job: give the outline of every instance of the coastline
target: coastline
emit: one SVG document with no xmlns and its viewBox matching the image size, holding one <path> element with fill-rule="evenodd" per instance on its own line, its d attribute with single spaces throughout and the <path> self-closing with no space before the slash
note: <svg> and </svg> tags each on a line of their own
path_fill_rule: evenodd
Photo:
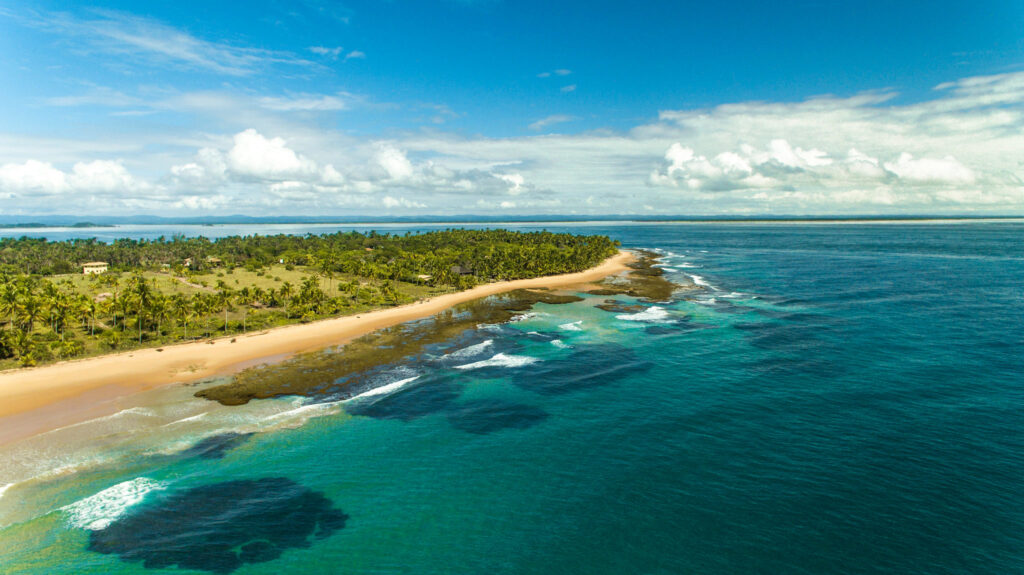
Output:
<svg viewBox="0 0 1024 575">
<path fill-rule="evenodd" d="M 373 331 L 433 315 L 460 303 L 518 289 L 567 287 L 592 282 L 623 271 L 635 255 L 621 249 L 618 254 L 583 272 L 485 284 L 460 292 L 443 295 L 401 306 L 359 314 L 279 327 L 254 333 L 125 352 L 0 373 L 0 418 L 5 424 L 0 432 L 0 444 L 116 411 L 115 400 L 158 387 L 230 374 L 269 359 L 278 361 L 294 354 L 342 344 Z"/>
</svg>

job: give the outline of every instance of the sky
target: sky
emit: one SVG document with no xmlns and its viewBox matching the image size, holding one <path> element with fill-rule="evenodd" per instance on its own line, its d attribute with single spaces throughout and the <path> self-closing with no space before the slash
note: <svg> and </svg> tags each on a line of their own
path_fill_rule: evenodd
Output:
<svg viewBox="0 0 1024 575">
<path fill-rule="evenodd" d="M 688 1 L 622 3 L 601 1 L 421 0 L 250 2 L 0 2 L 0 214 L 337 216 L 491 215 L 771 215 L 1024 214 L 1024 4 L 1020 0 L 956 2 Z"/>
</svg>

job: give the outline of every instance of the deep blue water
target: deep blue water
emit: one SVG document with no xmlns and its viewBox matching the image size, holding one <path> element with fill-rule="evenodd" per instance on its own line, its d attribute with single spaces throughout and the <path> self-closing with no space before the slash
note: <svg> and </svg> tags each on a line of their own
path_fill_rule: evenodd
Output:
<svg viewBox="0 0 1024 575">
<path fill-rule="evenodd" d="M 529 318 L 503 326 L 483 326 L 425 356 L 381 368 L 380 385 L 406 381 L 383 393 L 336 404 L 283 399 L 227 409 L 190 398 L 190 392 L 161 398 L 147 408 L 93 424 L 97 447 L 76 446 L 73 471 L 38 475 L 60 437 L 0 450 L 1 485 L 13 483 L 0 500 L 0 571 L 14 573 L 154 573 L 177 564 L 179 572 L 280 573 L 1022 573 L 1024 565 L 1024 223 L 896 225 L 565 225 L 567 231 L 610 234 L 628 247 L 662 249 L 669 276 L 704 285 L 636 314 L 602 312 L 600 296 L 570 305 L 537 305 Z"/>
</svg>

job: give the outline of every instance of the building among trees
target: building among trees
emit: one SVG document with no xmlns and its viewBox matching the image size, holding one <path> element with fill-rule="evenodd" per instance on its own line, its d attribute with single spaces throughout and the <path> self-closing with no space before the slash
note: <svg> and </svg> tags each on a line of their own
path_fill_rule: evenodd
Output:
<svg viewBox="0 0 1024 575">
<path fill-rule="evenodd" d="M 82 264 L 83 268 L 83 275 L 97 274 L 105 273 L 108 269 L 108 262 L 94 261 L 96 262 L 89 262 Z"/>
</svg>

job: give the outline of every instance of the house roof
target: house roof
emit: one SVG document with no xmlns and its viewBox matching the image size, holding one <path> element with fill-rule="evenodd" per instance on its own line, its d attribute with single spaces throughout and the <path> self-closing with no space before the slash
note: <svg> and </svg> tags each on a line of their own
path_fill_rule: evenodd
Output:
<svg viewBox="0 0 1024 575">
<path fill-rule="evenodd" d="M 81 264 L 84 267 L 107 266 L 108 266 L 108 262 L 97 261 L 95 262 L 88 262 Z"/>
</svg>

